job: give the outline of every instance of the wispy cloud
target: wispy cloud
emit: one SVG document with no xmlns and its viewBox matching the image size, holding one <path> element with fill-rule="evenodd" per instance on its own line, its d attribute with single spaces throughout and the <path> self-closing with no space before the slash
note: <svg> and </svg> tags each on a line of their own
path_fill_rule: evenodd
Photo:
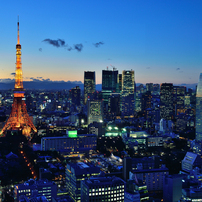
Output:
<svg viewBox="0 0 202 202">
<path fill-rule="evenodd" d="M 45 42 L 54 46 L 58 48 L 61 47 L 66 47 L 67 45 L 66 43 L 65 45 L 65 40 L 59 39 L 55 40 L 49 39 L 45 39 L 41 42 Z"/>
<path fill-rule="evenodd" d="M 76 44 L 74 45 L 74 49 L 75 49 L 79 52 L 81 52 L 83 48 L 83 46 L 80 42 L 80 44 Z"/>
<path fill-rule="evenodd" d="M 176 68 L 176 71 L 179 71 L 180 69 L 181 68 Z"/>
<path fill-rule="evenodd" d="M 49 39 L 45 39 L 41 42 L 45 42 L 49 44 L 54 46 L 55 47 L 60 48 L 58 47 L 63 47 L 67 49 L 68 51 L 77 50 L 79 52 L 81 52 L 83 48 L 83 44 L 81 43 L 79 43 L 72 46 L 74 47 L 68 46 L 69 45 L 65 42 L 66 41 L 61 39 L 55 40 Z M 40 48 L 39 51 L 42 51 L 42 48 Z"/>
<path fill-rule="evenodd" d="M 42 52 L 42 48 L 39 48 L 39 51 Z"/>
<path fill-rule="evenodd" d="M 14 72 L 9 75 L 14 76 L 15 76 L 15 72 Z"/>
<path fill-rule="evenodd" d="M 93 44 L 96 48 L 101 47 L 99 46 L 104 44 L 104 42 L 103 42 L 98 42 Z"/>
<path fill-rule="evenodd" d="M 150 69 L 152 67 L 146 67 L 146 69 Z"/>
</svg>

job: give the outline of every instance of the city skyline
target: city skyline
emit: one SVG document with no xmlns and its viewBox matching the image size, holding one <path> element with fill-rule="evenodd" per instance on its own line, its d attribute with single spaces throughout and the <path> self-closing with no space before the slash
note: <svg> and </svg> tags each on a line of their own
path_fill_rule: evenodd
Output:
<svg viewBox="0 0 202 202">
<path fill-rule="evenodd" d="M 45 1 L 25 2 L 27 1 L 13 2 L 11 6 L 6 2 L 3 3 L 4 9 L 1 13 L 2 21 L 1 43 L 2 47 L 0 55 L 1 75 L 1 81 L 9 81 L 15 78 L 13 74 L 15 70 L 15 45 L 17 40 L 16 35 L 16 28 L 17 16 L 20 15 L 21 33 L 22 56 L 23 78 L 26 81 L 59 81 L 84 82 L 84 71 L 96 71 L 96 83 L 101 85 L 102 75 L 102 70 L 106 70 L 107 66 L 112 70 L 114 66 L 121 74 L 123 70 L 134 70 L 136 83 L 145 83 L 149 82 L 158 83 L 171 82 L 175 84 L 179 84 L 183 83 L 190 84 L 197 83 L 202 63 L 200 59 L 202 55 L 201 50 L 202 40 L 200 7 L 202 4 L 199 0 L 194 2 L 188 1 L 148 1 L 109 1 L 96 2 L 92 1 L 84 2 L 75 2 L 71 1 L 58 4 L 54 1 L 49 2 Z"/>
</svg>

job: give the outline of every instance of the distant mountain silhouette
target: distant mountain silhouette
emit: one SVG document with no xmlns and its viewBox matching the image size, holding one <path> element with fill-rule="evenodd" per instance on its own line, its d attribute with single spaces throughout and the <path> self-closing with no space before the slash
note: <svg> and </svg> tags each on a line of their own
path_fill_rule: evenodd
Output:
<svg viewBox="0 0 202 202">
<path fill-rule="evenodd" d="M 37 89 L 46 90 L 68 90 L 74 87 L 79 86 L 81 89 L 82 91 L 84 88 L 84 84 L 80 81 L 66 81 L 68 82 L 63 81 L 59 81 L 43 80 L 38 80 L 36 79 L 32 81 L 24 81 L 23 84 L 25 89 L 32 89 L 39 90 Z M 4 81 L 3 80 L 2 78 L 0 81 L 0 90 L 3 90 L 14 89 L 14 80 L 10 80 Z M 185 86 L 188 88 L 190 88 L 195 89 L 197 84 L 198 83 L 195 83 L 191 84 L 173 84 L 176 85 L 181 86 Z M 102 84 L 97 84 L 96 86 L 96 90 L 99 91 L 103 90 L 102 89 Z M 142 83 L 136 83 L 136 86 L 138 86 Z"/>
</svg>

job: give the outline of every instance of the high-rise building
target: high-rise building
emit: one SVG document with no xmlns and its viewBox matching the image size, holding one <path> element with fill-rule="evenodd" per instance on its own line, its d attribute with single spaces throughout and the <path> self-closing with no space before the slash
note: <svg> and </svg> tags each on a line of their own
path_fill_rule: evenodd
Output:
<svg viewBox="0 0 202 202">
<path fill-rule="evenodd" d="M 159 95 L 160 89 L 160 85 L 158 84 L 153 84 L 153 94 L 155 95 Z"/>
<path fill-rule="evenodd" d="M 114 70 L 115 69 L 111 70 L 102 70 L 102 91 L 105 91 L 116 92 L 118 87 L 118 70 Z"/>
<path fill-rule="evenodd" d="M 118 70 L 114 70 L 114 69 L 112 70 L 114 71 L 106 69 L 108 70 L 102 70 L 102 95 L 104 107 L 104 112 L 107 113 L 108 111 L 108 104 L 109 98 L 111 94 L 112 93 L 113 93 L 117 92 L 118 86 Z"/>
<path fill-rule="evenodd" d="M 80 90 L 79 86 L 75 86 L 77 87 L 71 89 L 71 99 L 72 105 L 79 106 L 80 104 L 81 88 Z"/>
<path fill-rule="evenodd" d="M 143 112 L 143 116 L 146 117 L 146 112 L 148 108 L 151 108 L 151 100 L 152 96 L 151 95 L 151 91 L 147 91 L 146 93 L 142 94 L 141 104 L 142 112 Z"/>
<path fill-rule="evenodd" d="M 146 83 L 146 91 L 152 92 L 151 93 L 152 95 L 153 91 L 153 83 Z"/>
<path fill-rule="evenodd" d="M 126 96 L 130 94 L 134 94 L 135 86 L 134 71 L 135 70 L 123 70 L 122 75 L 122 95 Z"/>
<path fill-rule="evenodd" d="M 122 115 L 125 116 L 129 116 L 134 115 L 135 103 L 135 88 L 134 71 L 132 70 L 124 70 L 122 73 L 122 94 L 121 92 L 122 98 L 122 102 L 121 100 L 122 108 Z"/>
<path fill-rule="evenodd" d="M 70 197 L 76 202 L 81 202 L 81 181 L 91 177 L 92 176 L 96 176 L 100 174 L 100 168 L 89 163 L 87 164 L 88 163 L 78 162 L 80 163 L 75 163 L 67 164 L 66 167 L 66 180 L 67 190 L 69 194 Z"/>
<path fill-rule="evenodd" d="M 87 103 L 87 107 L 88 115 L 87 113 L 88 124 L 95 122 L 102 122 L 103 120 L 103 100 L 99 99 L 88 99 Z"/>
<path fill-rule="evenodd" d="M 175 202 L 180 201 L 180 200 L 182 196 L 182 183 L 183 175 L 177 174 L 173 175 L 165 175 L 164 177 L 163 194 L 163 201 L 166 202 Z"/>
<path fill-rule="evenodd" d="M 173 100 L 175 115 L 176 115 L 180 113 L 184 113 L 184 103 L 185 99 L 186 87 L 182 86 L 173 86 Z"/>
<path fill-rule="evenodd" d="M 95 72 L 93 71 L 94 72 L 90 71 L 85 71 L 84 74 L 84 104 L 86 104 L 87 103 L 88 95 L 90 95 L 95 92 Z"/>
<path fill-rule="evenodd" d="M 118 77 L 118 82 L 119 86 L 118 84 L 119 88 L 118 86 L 118 92 L 121 93 L 122 89 L 122 74 L 119 74 Z"/>
<path fill-rule="evenodd" d="M 199 79 L 198 86 L 197 84 L 196 100 L 196 122 L 195 120 L 196 124 L 196 140 L 198 141 L 202 141 L 202 74 L 201 72 Z"/>
<path fill-rule="evenodd" d="M 109 113 L 111 116 L 111 118 L 116 118 L 114 117 L 119 116 L 121 115 L 120 108 L 121 105 L 120 100 L 120 93 L 112 93 L 109 98 L 109 107 L 108 105 L 109 109 Z"/>
<path fill-rule="evenodd" d="M 123 178 L 126 182 L 129 178 L 129 173 L 132 169 L 132 158 L 128 157 L 125 157 L 123 161 L 123 169 L 122 170 Z"/>
<path fill-rule="evenodd" d="M 15 80 L 14 97 L 13 101 L 11 114 L 10 115 L 0 134 L 2 136 L 4 132 L 8 130 L 22 130 L 22 134 L 29 138 L 31 137 L 30 133 L 32 129 L 35 133 L 37 130 L 30 119 L 29 115 L 28 115 L 25 102 L 25 98 L 24 96 L 25 90 L 23 87 L 22 65 L 21 60 L 21 48 L 19 30 L 19 21 L 18 23 L 18 32 L 16 50 L 16 61 Z"/>
<path fill-rule="evenodd" d="M 161 84 L 160 93 L 160 114 L 161 118 L 168 120 L 171 120 L 173 117 L 173 84 L 171 83 L 163 83 Z"/>
</svg>

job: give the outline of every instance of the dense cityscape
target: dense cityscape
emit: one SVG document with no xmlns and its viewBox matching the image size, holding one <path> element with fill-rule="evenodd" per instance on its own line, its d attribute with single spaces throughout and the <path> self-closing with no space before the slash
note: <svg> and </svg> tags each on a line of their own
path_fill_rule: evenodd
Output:
<svg viewBox="0 0 202 202">
<path fill-rule="evenodd" d="M 22 0 L 18 1 L 5 1 L 1 3 L 0 71 L 0 202 L 197 202 L 202 201 L 202 50 L 202 0 L 176 0 L 102 0 L 74 1 L 37 0 L 31 1 Z"/>
<path fill-rule="evenodd" d="M 149 83 L 135 85 L 135 70 L 123 70 L 121 74 L 116 68 L 102 70 L 102 91 L 96 91 L 96 71 L 84 71 L 84 81 L 83 88 L 76 86 L 70 89 L 57 91 L 51 90 L 24 90 L 23 83 L 19 26 L 18 21 L 18 29 L 16 51 L 16 65 L 14 90 L 0 90 L 0 124 L 1 129 L 0 148 L 0 187 L 1 201 L 18 201 L 22 202 L 41 201 L 63 202 L 68 201 L 82 202 L 95 201 L 163 201 L 167 202 L 182 201 L 202 201 L 202 169 L 201 149 L 202 133 L 202 109 L 201 105 L 202 97 L 202 74 L 200 75 L 199 82 L 195 90 L 184 86 L 177 86 L 172 83 L 153 84 Z"/>
</svg>

